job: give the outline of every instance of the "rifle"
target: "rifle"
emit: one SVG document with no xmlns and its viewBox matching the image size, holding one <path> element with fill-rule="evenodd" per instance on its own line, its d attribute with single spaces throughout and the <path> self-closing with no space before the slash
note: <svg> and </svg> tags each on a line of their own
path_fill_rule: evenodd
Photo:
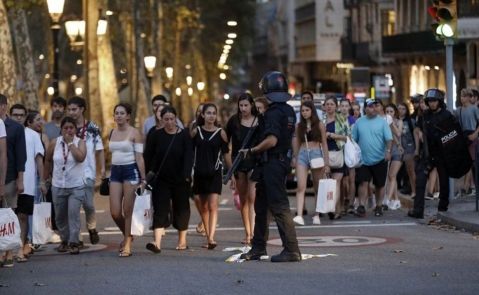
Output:
<svg viewBox="0 0 479 295">
<path fill-rule="evenodd" d="M 230 168 L 227 173 L 224 177 L 223 180 L 223 184 L 226 185 L 232 176 L 236 171 L 240 162 L 243 160 L 243 154 L 242 152 L 238 152 Z M 258 125 L 254 126 L 253 125 L 258 117 L 255 117 L 250 128 L 243 141 L 240 150 L 244 149 L 251 139 Z"/>
</svg>

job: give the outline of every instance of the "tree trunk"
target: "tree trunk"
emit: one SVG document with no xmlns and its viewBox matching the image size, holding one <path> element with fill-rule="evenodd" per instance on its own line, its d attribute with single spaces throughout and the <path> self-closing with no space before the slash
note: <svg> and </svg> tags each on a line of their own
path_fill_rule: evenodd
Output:
<svg viewBox="0 0 479 295">
<path fill-rule="evenodd" d="M 12 22 L 12 30 L 15 41 L 16 54 L 18 61 L 21 90 L 24 104 L 27 109 L 32 110 L 38 110 L 39 102 L 37 93 L 39 85 L 35 71 L 35 66 L 33 58 L 33 53 L 32 46 L 28 30 L 28 25 L 25 11 L 21 8 L 16 10 L 11 10 L 10 15 Z"/>
<path fill-rule="evenodd" d="M 10 105 L 14 103 L 18 102 L 18 100 L 15 96 L 16 92 L 16 73 L 15 62 L 10 31 L 7 14 L 3 1 L 0 1 L 0 66 L 0 93 L 5 95 L 8 99 Z"/>
</svg>

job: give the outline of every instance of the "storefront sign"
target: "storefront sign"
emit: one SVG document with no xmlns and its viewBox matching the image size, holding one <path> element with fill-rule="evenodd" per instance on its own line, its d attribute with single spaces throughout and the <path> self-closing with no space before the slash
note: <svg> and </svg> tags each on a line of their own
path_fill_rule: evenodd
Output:
<svg viewBox="0 0 479 295">
<path fill-rule="evenodd" d="M 341 45 L 340 40 L 344 31 L 343 26 L 345 10 L 344 9 L 343 1 L 323 0 L 316 0 L 316 61 L 337 61 L 341 60 Z"/>
</svg>

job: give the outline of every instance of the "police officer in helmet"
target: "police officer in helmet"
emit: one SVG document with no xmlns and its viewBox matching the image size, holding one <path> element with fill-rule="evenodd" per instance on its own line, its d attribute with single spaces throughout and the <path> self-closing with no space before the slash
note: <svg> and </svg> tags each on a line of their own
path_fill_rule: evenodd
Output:
<svg viewBox="0 0 479 295">
<path fill-rule="evenodd" d="M 252 249 L 248 252 L 241 255 L 241 259 L 250 260 L 259 260 L 261 256 L 266 255 L 266 244 L 269 234 L 267 212 L 269 208 L 277 224 L 284 249 L 280 254 L 271 256 L 271 262 L 292 262 L 301 260 L 301 255 L 298 245 L 295 228 L 290 210 L 290 206 L 286 191 L 285 180 L 290 167 L 291 144 L 296 120 L 294 109 L 286 103 L 291 97 L 288 93 L 288 86 L 286 78 L 281 72 L 273 71 L 264 75 L 260 83 L 260 88 L 268 100 L 269 106 L 260 122 L 260 142 L 256 146 L 241 152 L 257 155 L 258 161 L 255 171 L 259 176 L 257 178 L 255 208 L 256 215 L 255 220 L 254 235 L 252 241 Z"/>
</svg>

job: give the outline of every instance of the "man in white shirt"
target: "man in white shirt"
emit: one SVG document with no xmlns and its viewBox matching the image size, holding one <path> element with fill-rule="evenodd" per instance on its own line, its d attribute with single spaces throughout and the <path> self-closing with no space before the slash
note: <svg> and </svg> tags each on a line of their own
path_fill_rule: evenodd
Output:
<svg viewBox="0 0 479 295">
<path fill-rule="evenodd" d="M 91 244 L 95 244 L 99 242 L 99 237 L 96 228 L 96 222 L 94 202 L 94 192 L 96 177 L 96 158 L 99 161 L 101 178 L 105 178 L 105 159 L 104 148 L 99 127 L 91 121 L 87 121 L 84 116 L 84 112 L 86 111 L 86 100 L 76 96 L 69 99 L 67 105 L 67 114 L 76 121 L 77 129 L 77 137 L 85 141 L 87 150 L 86 157 L 84 164 L 85 169 L 84 178 L 86 198 L 83 207 L 85 211 L 86 221 Z"/>
<path fill-rule="evenodd" d="M 149 117 L 144 121 L 143 128 L 143 134 L 145 141 L 147 135 L 151 128 L 155 126 L 156 124 L 155 115 L 156 117 L 156 111 L 158 107 L 166 105 L 170 105 L 169 104 L 165 96 L 161 95 L 155 95 L 151 100 L 152 107 L 153 111 L 153 115 Z M 184 126 L 181 121 L 177 118 L 177 126 L 183 130 Z"/>
</svg>

